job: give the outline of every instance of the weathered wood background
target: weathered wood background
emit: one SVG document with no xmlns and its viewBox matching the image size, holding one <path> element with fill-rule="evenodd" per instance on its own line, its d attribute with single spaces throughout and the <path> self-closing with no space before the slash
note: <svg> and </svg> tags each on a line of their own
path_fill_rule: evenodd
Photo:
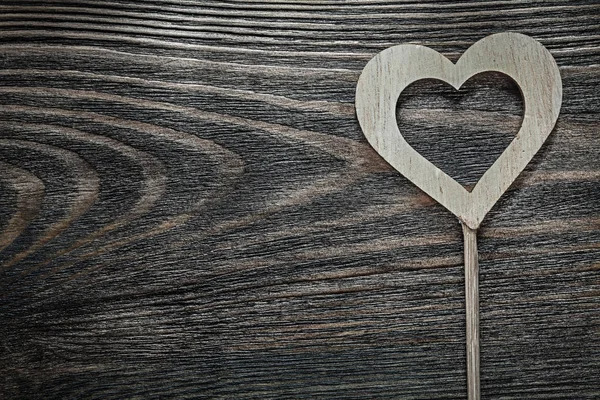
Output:
<svg viewBox="0 0 600 400">
<path fill-rule="evenodd" d="M 429 45 L 454 60 L 475 41 L 491 33 L 513 30 L 538 38 L 554 55 L 562 71 L 564 90 L 563 112 L 549 141 L 483 223 L 480 233 L 481 271 L 482 398 L 489 399 L 600 399 L 600 6 L 597 1 L 499 1 L 479 2 L 358 0 L 280 1 L 1 1 L 0 5 L 0 399 L 129 398 L 285 399 L 290 398 L 449 399 L 466 398 L 462 241 L 458 220 L 386 165 L 366 143 L 354 114 L 354 90 L 359 73 L 371 57 L 388 46 L 406 42 Z M 472 185 L 516 134 L 524 108 L 517 87 L 506 77 L 485 73 L 473 79 L 459 93 L 442 83 L 419 82 L 400 98 L 398 120 L 412 145 L 465 185 Z"/>
</svg>

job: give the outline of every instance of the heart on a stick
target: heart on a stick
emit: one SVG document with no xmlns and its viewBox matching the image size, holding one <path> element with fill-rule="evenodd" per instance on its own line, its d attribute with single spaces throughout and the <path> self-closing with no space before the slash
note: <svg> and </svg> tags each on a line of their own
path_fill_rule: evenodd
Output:
<svg viewBox="0 0 600 400">
<path fill-rule="evenodd" d="M 356 91 L 356 110 L 359 122 L 368 141 L 381 156 L 394 168 L 455 215 L 471 229 L 477 229 L 484 217 L 522 171 L 541 147 L 551 132 L 559 115 L 562 98 L 562 85 L 558 67 L 552 56 L 540 43 L 529 37 L 518 33 L 500 33 L 486 37 L 472 45 L 455 64 L 435 50 L 419 45 L 400 45 L 389 48 L 381 52 L 368 62 L 359 79 Z M 515 138 L 495 162 L 484 174 L 470 192 L 414 150 L 402 136 L 396 120 L 396 104 L 401 92 L 410 84 L 420 79 L 437 79 L 448 83 L 458 90 L 470 77 L 483 72 L 501 72 L 512 78 L 520 88 L 524 101 L 525 113 L 521 127 Z"/>
</svg>

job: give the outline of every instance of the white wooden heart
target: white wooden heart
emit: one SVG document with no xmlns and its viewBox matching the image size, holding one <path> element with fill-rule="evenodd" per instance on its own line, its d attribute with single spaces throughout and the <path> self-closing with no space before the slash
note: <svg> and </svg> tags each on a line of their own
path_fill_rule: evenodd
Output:
<svg viewBox="0 0 600 400">
<path fill-rule="evenodd" d="M 398 171 L 454 214 L 471 229 L 477 229 L 484 217 L 522 171 L 540 148 L 551 132 L 559 115 L 562 98 L 562 85 L 558 67 L 552 56 L 540 43 L 529 37 L 518 33 L 500 33 L 485 37 L 470 47 L 455 64 L 439 53 L 427 47 L 416 45 L 400 45 L 389 48 L 381 52 L 368 62 L 359 79 L 356 91 L 356 110 L 359 122 L 368 141 L 381 156 Z M 400 94 L 407 86 L 417 80 L 430 78 L 445 81 L 458 90 L 465 81 L 476 74 L 488 71 L 502 72 L 512 78 L 517 84 L 522 92 L 525 108 L 525 113 L 521 128 L 514 139 L 496 161 L 485 173 L 470 192 L 414 150 L 401 135 L 396 118 L 396 104 Z"/>
</svg>

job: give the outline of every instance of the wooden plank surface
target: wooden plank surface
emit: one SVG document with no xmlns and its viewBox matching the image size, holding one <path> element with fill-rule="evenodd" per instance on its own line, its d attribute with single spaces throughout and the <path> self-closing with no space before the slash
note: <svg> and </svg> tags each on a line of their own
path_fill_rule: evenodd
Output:
<svg viewBox="0 0 600 400">
<path fill-rule="evenodd" d="M 464 296 L 461 229 L 456 219 L 387 165 L 367 144 L 354 114 L 354 93 L 359 73 L 370 58 L 389 46 L 406 42 L 428 45 L 455 61 L 473 42 L 489 34 L 510 30 L 533 36 L 547 47 L 558 62 L 563 80 L 563 108 L 554 131 L 538 155 L 489 214 L 480 227 L 481 391 L 484 399 L 594 399 L 600 397 L 600 113 L 600 6 L 594 1 L 393 2 L 389 1 L 107 1 L 1 1 L 0 11 L 0 398 L 188 398 L 261 399 L 308 398 L 454 399 L 466 397 Z M 503 75 L 483 74 L 469 80 L 459 92 L 440 82 L 416 82 L 399 99 L 398 120 L 409 143 L 448 174 L 467 186 L 473 185 L 516 135 L 524 109 L 517 86 Z"/>
</svg>

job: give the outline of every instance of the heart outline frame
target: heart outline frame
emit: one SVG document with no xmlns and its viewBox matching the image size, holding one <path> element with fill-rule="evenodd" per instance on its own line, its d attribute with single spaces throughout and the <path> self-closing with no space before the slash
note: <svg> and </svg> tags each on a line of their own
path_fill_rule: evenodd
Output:
<svg viewBox="0 0 600 400">
<path fill-rule="evenodd" d="M 358 80 L 356 91 L 356 112 L 361 127 L 369 143 L 390 165 L 450 211 L 471 229 L 477 229 L 485 216 L 536 154 L 552 131 L 558 117 L 562 101 L 562 83 L 558 67 L 550 52 L 538 42 L 528 36 L 517 33 L 509 32 L 490 35 L 480 40 L 467 49 L 455 64 L 438 52 L 428 47 L 410 44 L 394 46 L 380 52 L 367 63 Z M 401 93 L 409 84 L 422 79 L 437 79 L 448 83 L 458 90 L 470 77 L 483 72 L 501 72 L 514 80 L 522 93 L 525 110 L 522 125 L 514 139 L 494 163 L 481 177 L 470 193 L 465 188 L 413 149 L 400 132 L 396 118 L 396 104 Z"/>
</svg>

